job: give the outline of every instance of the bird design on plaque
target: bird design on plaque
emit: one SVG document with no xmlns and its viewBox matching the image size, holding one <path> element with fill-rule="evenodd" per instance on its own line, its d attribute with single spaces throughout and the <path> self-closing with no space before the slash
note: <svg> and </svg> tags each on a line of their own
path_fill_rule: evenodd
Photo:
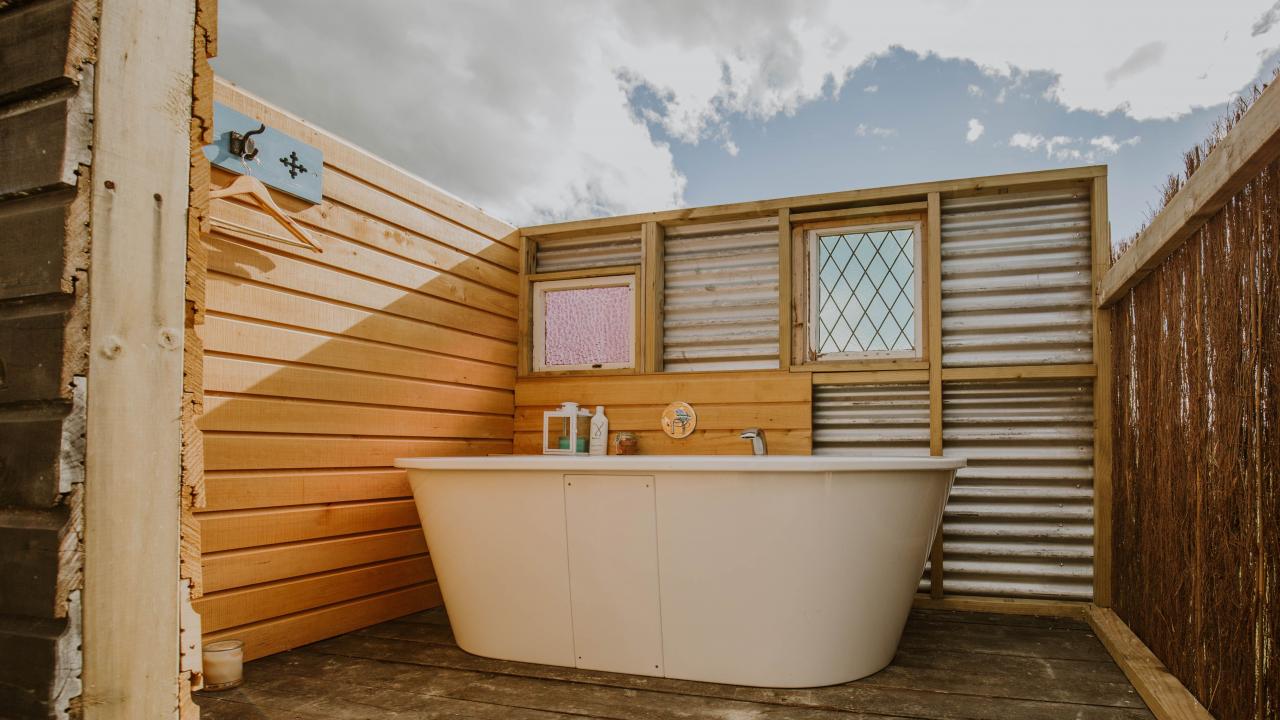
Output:
<svg viewBox="0 0 1280 720">
<path fill-rule="evenodd" d="M 672 403 L 665 408 L 661 417 L 661 424 L 664 431 L 667 435 L 675 439 L 682 439 L 691 435 L 697 425 L 697 416 L 692 406 L 685 402 L 678 401 Z"/>
</svg>

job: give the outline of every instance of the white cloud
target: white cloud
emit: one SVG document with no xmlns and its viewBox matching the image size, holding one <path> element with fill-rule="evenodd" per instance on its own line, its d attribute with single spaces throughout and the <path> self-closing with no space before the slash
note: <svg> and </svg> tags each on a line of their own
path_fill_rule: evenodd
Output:
<svg viewBox="0 0 1280 720">
<path fill-rule="evenodd" d="M 1033 134 L 1026 132 L 1016 132 L 1009 138 L 1008 146 L 1032 152 L 1044 149 L 1047 158 L 1062 162 L 1072 161 L 1092 163 L 1115 154 L 1125 147 L 1138 144 L 1141 138 L 1137 135 L 1119 142 L 1111 135 L 1104 135 L 1091 138 L 1086 142 L 1081 138 L 1062 135 L 1055 135 L 1047 138 L 1040 134 Z"/>
<path fill-rule="evenodd" d="M 869 126 L 864 123 L 857 126 L 854 133 L 859 136 L 871 136 L 884 138 L 897 135 L 897 130 L 892 128 Z"/>
<path fill-rule="evenodd" d="M 222 0 L 218 72 L 255 92 L 517 223 L 669 207 L 682 202 L 685 180 L 674 165 L 670 149 L 653 138 L 643 116 L 680 141 L 725 140 L 725 119 L 738 113 L 761 122 L 839 90 L 851 71 L 896 45 L 915 52 L 972 60 L 994 78 L 1018 80 L 1021 71 L 1048 70 L 1059 78 L 1051 92 L 1069 108 L 1108 112 L 1120 107 L 1136 119 L 1171 117 L 1223 101 L 1259 72 L 1261 62 L 1279 43 L 1265 15 L 1271 0 L 1219 3 L 1207 14 L 1193 0 L 1082 0 L 1062 15 L 1023 0 L 863 4 L 828 0 L 588 1 L 441 0 L 428 7 L 411 0 L 388 0 L 376 4 L 318 3 L 301 0 Z M 1111 152 L 1105 145 L 1039 140 L 1057 154 Z M 655 98 L 640 110 L 629 104 L 629 92 Z M 1196 22 L 1153 23 L 1151 19 L 1192 17 Z M 1163 52 L 1163 48 L 1190 48 L 1196 52 Z"/>
<path fill-rule="evenodd" d="M 979 86 L 975 84 L 969 84 L 967 87 L 967 91 L 971 96 L 976 97 L 982 97 L 984 93 L 983 89 Z"/>
<path fill-rule="evenodd" d="M 730 139 L 725 139 L 722 144 L 722 147 L 729 155 L 734 157 L 738 156 L 740 149 L 734 141 Z"/>
<path fill-rule="evenodd" d="M 1045 143 L 1042 135 L 1034 135 L 1024 132 L 1017 132 L 1012 135 L 1009 141 L 1010 146 L 1027 150 L 1035 150 Z"/>
<path fill-rule="evenodd" d="M 970 118 L 968 122 L 968 129 L 966 135 L 966 142 L 973 143 L 977 141 L 983 134 L 985 130 L 985 126 L 976 118 Z"/>
<path fill-rule="evenodd" d="M 871 84 L 873 85 L 868 85 L 864 87 L 863 91 L 866 93 L 876 93 L 879 89 L 879 85 Z"/>
<path fill-rule="evenodd" d="M 1102 135 L 1090 139 L 1089 144 L 1095 148 L 1100 152 L 1108 154 L 1114 154 L 1120 151 L 1123 147 L 1135 145 L 1141 140 L 1140 136 L 1134 136 L 1122 141 L 1116 141 L 1114 137 L 1110 135 Z"/>
</svg>

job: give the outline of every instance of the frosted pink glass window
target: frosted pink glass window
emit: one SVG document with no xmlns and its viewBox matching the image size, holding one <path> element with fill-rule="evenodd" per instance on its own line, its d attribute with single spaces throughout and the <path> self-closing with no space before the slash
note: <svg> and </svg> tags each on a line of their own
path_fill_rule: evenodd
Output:
<svg viewBox="0 0 1280 720">
<path fill-rule="evenodd" d="M 633 313 L 632 288 L 627 286 L 614 286 L 546 291 L 544 316 L 545 342 L 544 365 L 549 366 L 584 366 L 630 363 Z"/>
</svg>

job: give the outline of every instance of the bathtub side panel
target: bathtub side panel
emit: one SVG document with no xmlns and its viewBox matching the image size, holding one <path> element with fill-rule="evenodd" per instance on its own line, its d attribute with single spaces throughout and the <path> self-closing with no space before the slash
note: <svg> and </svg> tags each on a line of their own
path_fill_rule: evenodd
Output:
<svg viewBox="0 0 1280 720">
<path fill-rule="evenodd" d="M 409 477 L 453 632 L 460 647 L 470 653 L 494 658 L 546 664 L 571 666 L 575 665 L 570 603 L 563 483 L 561 472 L 471 471 L 412 471 Z"/>
<path fill-rule="evenodd" d="M 949 485 L 949 472 L 904 472 L 660 475 L 657 479 L 659 557 L 666 676 L 695 680 L 776 687 L 809 687 L 845 682 L 878 671 L 893 658 Z"/>
</svg>

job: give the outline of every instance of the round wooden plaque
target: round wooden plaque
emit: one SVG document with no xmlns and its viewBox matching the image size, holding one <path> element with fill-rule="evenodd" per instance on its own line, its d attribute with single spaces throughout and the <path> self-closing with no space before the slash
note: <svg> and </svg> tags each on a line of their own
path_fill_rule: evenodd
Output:
<svg viewBox="0 0 1280 720">
<path fill-rule="evenodd" d="M 665 408 L 661 417 L 661 424 L 664 431 L 667 435 L 675 439 L 682 439 L 691 435 L 696 427 L 697 421 L 696 413 L 691 405 L 685 402 L 678 401 L 672 403 Z"/>
</svg>

